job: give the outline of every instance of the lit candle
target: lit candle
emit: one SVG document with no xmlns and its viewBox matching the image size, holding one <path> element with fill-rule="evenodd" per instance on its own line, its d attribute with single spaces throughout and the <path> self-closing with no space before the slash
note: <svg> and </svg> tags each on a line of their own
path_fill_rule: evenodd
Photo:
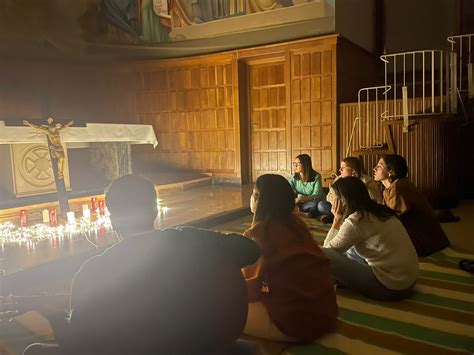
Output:
<svg viewBox="0 0 474 355">
<path fill-rule="evenodd" d="M 49 216 L 50 226 L 52 227 L 56 227 L 57 225 L 56 211 L 55 208 L 50 208 L 49 211 Z"/>
<path fill-rule="evenodd" d="M 50 219 L 49 218 L 49 213 L 48 209 L 45 209 L 42 211 L 42 215 L 43 223 L 49 223 Z"/>
<path fill-rule="evenodd" d="M 75 213 L 72 211 L 68 212 L 67 213 L 67 222 L 70 224 L 74 224 L 75 222 Z"/>
<path fill-rule="evenodd" d="M 100 200 L 98 204 L 99 204 L 99 214 L 102 216 L 106 215 L 105 214 L 105 204 L 104 200 Z"/>
<path fill-rule="evenodd" d="M 91 208 L 94 213 L 96 211 L 98 206 L 97 205 L 97 199 L 96 197 L 92 197 L 91 200 Z"/>
<path fill-rule="evenodd" d="M 20 209 L 20 226 L 22 227 L 26 227 L 28 224 L 28 211 L 26 209 L 22 209 L 21 211 Z"/>
<path fill-rule="evenodd" d="M 87 204 L 83 204 L 85 205 L 82 205 L 82 213 L 84 218 L 86 219 L 90 219 L 91 215 L 91 213 L 89 209 L 89 206 Z"/>
</svg>

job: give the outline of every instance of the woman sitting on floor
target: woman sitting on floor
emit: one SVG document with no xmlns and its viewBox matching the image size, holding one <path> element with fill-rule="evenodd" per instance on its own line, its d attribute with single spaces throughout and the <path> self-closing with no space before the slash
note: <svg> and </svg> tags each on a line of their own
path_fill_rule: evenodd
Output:
<svg viewBox="0 0 474 355">
<path fill-rule="evenodd" d="M 383 199 L 381 190 L 379 187 L 379 183 L 375 182 L 372 178 L 363 173 L 362 163 L 359 158 L 353 157 L 345 157 L 340 163 L 340 168 L 339 170 L 340 174 L 334 181 L 335 183 L 338 179 L 350 176 L 354 176 L 360 178 L 365 185 L 368 191 L 370 198 L 379 204 L 383 204 Z M 327 200 L 332 206 L 335 195 L 333 188 L 331 187 L 327 196 Z"/>
<path fill-rule="evenodd" d="M 384 203 L 389 207 L 395 211 L 406 229 L 417 252 L 418 256 L 422 257 L 430 255 L 449 246 L 449 242 L 431 206 L 426 198 L 417 189 L 413 183 L 407 178 L 408 170 L 406 161 L 401 155 L 386 155 L 381 157 L 374 169 L 374 180 L 382 182 L 385 188 L 383 193 Z"/>
<path fill-rule="evenodd" d="M 314 217 L 320 215 L 331 215 L 330 206 L 328 208 L 327 204 L 321 204 L 321 202 L 326 202 L 326 195 L 322 188 L 322 182 L 321 175 L 313 169 L 310 156 L 306 154 L 299 154 L 293 163 L 294 172 L 289 181 L 296 197 L 295 202 L 300 212 L 301 212 L 308 217 Z"/>
<path fill-rule="evenodd" d="M 251 199 L 251 209 L 254 214 L 252 226 L 244 234 L 254 240 L 262 249 L 262 255 L 256 263 L 243 269 L 248 289 L 249 307 L 247 322 L 244 330 L 245 334 L 275 341 L 310 342 L 335 328 L 338 312 L 335 293 L 330 273 L 329 261 L 324 255 L 313 239 L 309 230 L 303 221 L 293 213 L 295 206 L 293 192 L 287 181 L 280 175 L 265 174 L 259 177 Z"/>
<path fill-rule="evenodd" d="M 418 275 L 418 259 L 415 250 L 405 229 L 392 210 L 385 206 L 378 204 L 371 199 L 365 185 L 358 177 L 347 177 L 336 181 L 333 185 L 335 196 L 333 207 L 334 220 L 332 226 L 325 240 L 323 251 L 331 260 L 331 272 L 338 283 L 355 290 L 370 298 L 391 301 L 399 300 L 409 296 Z"/>
</svg>

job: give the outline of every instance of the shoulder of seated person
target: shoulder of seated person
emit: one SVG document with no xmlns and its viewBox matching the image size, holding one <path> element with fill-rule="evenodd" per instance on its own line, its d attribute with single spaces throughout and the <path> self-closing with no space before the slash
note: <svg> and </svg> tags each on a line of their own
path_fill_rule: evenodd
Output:
<svg viewBox="0 0 474 355">
<path fill-rule="evenodd" d="M 360 177 L 361 180 L 366 184 L 374 182 L 375 180 L 371 177 L 365 174 L 362 174 Z"/>
<path fill-rule="evenodd" d="M 416 186 L 407 178 L 403 178 L 395 180 L 388 189 L 389 190 L 401 192 L 409 191 L 410 192 L 417 192 Z"/>
<path fill-rule="evenodd" d="M 356 211 L 351 214 L 347 216 L 344 222 L 346 222 L 354 225 L 355 224 L 359 223 L 360 219 L 361 219 L 362 215 L 361 213 Z"/>
</svg>

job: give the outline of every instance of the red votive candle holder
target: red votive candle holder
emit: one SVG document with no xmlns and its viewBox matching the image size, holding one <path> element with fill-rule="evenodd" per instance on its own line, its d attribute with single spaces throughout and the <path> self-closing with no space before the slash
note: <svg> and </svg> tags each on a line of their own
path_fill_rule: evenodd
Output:
<svg viewBox="0 0 474 355">
<path fill-rule="evenodd" d="M 28 211 L 26 209 L 22 209 L 21 211 L 20 209 L 20 226 L 22 227 L 26 227 L 28 224 Z"/>
<path fill-rule="evenodd" d="M 49 210 L 49 214 L 50 226 L 52 227 L 56 227 L 57 225 L 57 220 L 56 209 L 54 208 L 50 208 Z"/>
<path fill-rule="evenodd" d="M 105 214 L 105 201 L 103 200 L 101 200 L 98 202 L 99 206 L 99 212 L 100 216 L 104 216 Z"/>
<path fill-rule="evenodd" d="M 95 213 L 97 209 L 98 205 L 97 207 L 97 199 L 96 197 L 92 197 L 91 200 L 91 208 L 93 213 Z"/>
</svg>

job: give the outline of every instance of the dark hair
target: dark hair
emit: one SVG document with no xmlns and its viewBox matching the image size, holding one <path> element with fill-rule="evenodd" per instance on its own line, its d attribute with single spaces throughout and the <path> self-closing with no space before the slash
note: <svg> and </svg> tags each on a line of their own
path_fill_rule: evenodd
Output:
<svg viewBox="0 0 474 355">
<path fill-rule="evenodd" d="M 112 182 L 106 190 L 105 202 L 111 214 L 119 217 L 126 216 L 134 217 L 140 220 L 155 220 L 157 213 L 156 192 L 153 184 L 147 179 L 139 175 L 133 175 L 129 174 L 118 178 Z"/>
<path fill-rule="evenodd" d="M 343 159 L 342 158 L 342 162 L 343 162 L 353 170 L 355 171 L 356 176 L 360 178 L 363 172 L 363 166 L 361 161 L 359 158 L 350 156 Z"/>
<path fill-rule="evenodd" d="M 405 158 L 400 155 L 394 154 L 384 155 L 380 157 L 385 163 L 387 169 L 390 172 L 389 181 L 392 182 L 398 179 L 407 177 L 408 173 L 408 167 Z"/>
<path fill-rule="evenodd" d="M 315 180 L 317 172 L 313 169 L 312 164 L 311 157 L 307 154 L 301 154 L 295 157 L 295 159 L 299 159 L 304 172 L 305 178 L 306 180 L 303 182 L 307 182 Z M 297 180 L 301 179 L 301 178 L 300 174 L 294 174 L 294 178 Z"/>
<path fill-rule="evenodd" d="M 283 176 L 274 174 L 265 174 L 258 177 L 256 183 L 256 189 L 258 193 L 258 201 L 253 221 L 254 224 L 258 222 L 274 218 L 278 218 L 282 219 L 287 218 L 293 213 L 295 206 L 295 202 L 294 193 L 289 183 Z"/>
<path fill-rule="evenodd" d="M 344 218 L 355 212 L 359 212 L 363 216 L 369 213 L 373 214 L 380 220 L 384 221 L 395 215 L 395 212 L 386 206 L 377 203 L 371 199 L 366 186 L 359 178 L 350 176 L 348 177 L 338 179 L 332 186 L 335 192 L 336 196 L 343 199 L 346 205 L 346 210 Z"/>
</svg>

